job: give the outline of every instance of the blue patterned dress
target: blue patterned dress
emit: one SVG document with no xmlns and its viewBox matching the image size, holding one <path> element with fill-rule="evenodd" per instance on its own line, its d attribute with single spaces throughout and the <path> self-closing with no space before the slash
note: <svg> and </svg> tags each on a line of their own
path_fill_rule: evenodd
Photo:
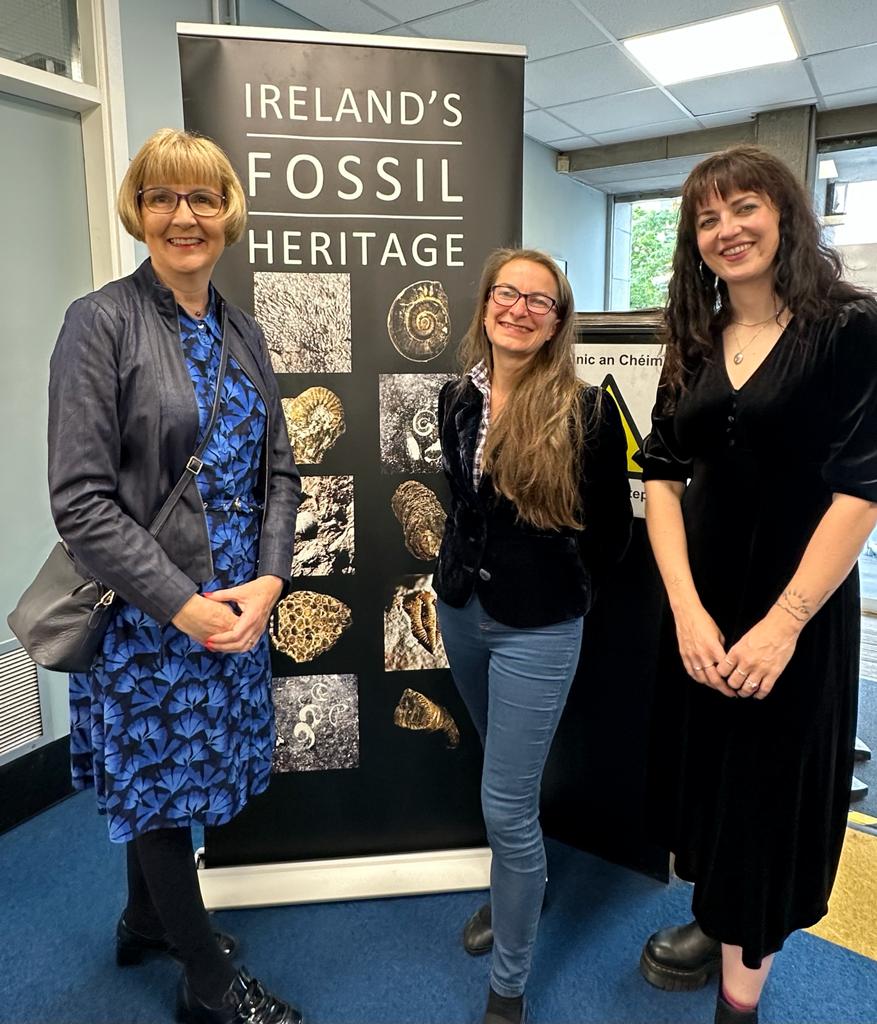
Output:
<svg viewBox="0 0 877 1024">
<path fill-rule="evenodd" d="M 107 815 L 110 840 L 121 843 L 155 828 L 223 824 L 240 812 L 250 795 L 264 791 L 269 781 L 274 735 L 270 661 L 267 634 L 252 651 L 230 654 L 212 653 L 170 624 L 164 626 L 132 605 L 121 603 L 113 617 L 91 671 L 70 675 L 72 784 L 79 789 L 95 785 L 99 812 Z M 252 580 L 257 566 L 261 514 L 257 482 L 266 426 L 265 408 L 258 392 L 233 357 L 229 356 L 220 410 L 197 482 L 204 505 L 214 563 L 214 579 L 200 582 L 201 593 Z M 214 302 L 203 321 L 194 321 L 180 310 L 181 342 L 199 406 L 201 437 L 209 418 L 219 366 L 221 331 Z"/>
</svg>

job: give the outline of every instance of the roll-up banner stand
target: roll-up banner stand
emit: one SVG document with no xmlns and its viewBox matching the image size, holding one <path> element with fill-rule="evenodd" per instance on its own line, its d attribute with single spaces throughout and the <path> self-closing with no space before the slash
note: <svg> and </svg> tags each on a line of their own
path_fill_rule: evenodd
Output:
<svg viewBox="0 0 877 1024">
<path fill-rule="evenodd" d="M 438 389 L 454 374 L 456 345 L 468 326 L 483 259 L 497 246 L 518 244 L 521 239 L 524 48 L 515 46 L 178 24 L 185 125 L 216 140 L 229 154 L 246 190 L 250 217 L 243 241 L 226 252 L 214 277 L 222 295 L 255 315 L 264 330 L 303 482 L 293 565 L 293 593 L 281 605 L 271 633 L 277 732 L 272 785 L 227 826 L 206 830 L 201 880 L 207 906 L 241 906 L 485 887 L 490 867 L 479 803 L 480 742 L 453 684 L 437 625 L 431 581 L 447 502 L 441 470 L 436 413 Z"/>
</svg>

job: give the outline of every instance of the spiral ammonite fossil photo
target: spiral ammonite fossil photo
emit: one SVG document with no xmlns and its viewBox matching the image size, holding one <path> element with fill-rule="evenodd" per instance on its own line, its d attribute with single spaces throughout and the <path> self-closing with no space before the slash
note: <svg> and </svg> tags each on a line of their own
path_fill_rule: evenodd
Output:
<svg viewBox="0 0 877 1024">
<path fill-rule="evenodd" d="M 423 374 L 380 374 L 379 381 L 381 471 L 385 473 L 438 472 L 441 467 L 441 452 L 437 416 L 438 393 L 445 382 L 456 378 L 452 373 L 427 373 Z"/>
<path fill-rule="evenodd" d="M 386 671 L 417 670 L 449 667 L 439 628 L 435 603 L 435 595 L 431 587 L 432 575 L 409 575 L 401 578 L 395 586 L 388 606 L 384 610 L 384 665 Z"/>
<path fill-rule="evenodd" d="M 328 388 L 317 386 L 306 389 L 297 396 L 281 400 L 291 445 L 297 465 L 320 463 L 326 453 L 345 431 L 345 419 L 343 405 L 337 395 Z"/>
<path fill-rule="evenodd" d="M 459 746 L 460 736 L 458 728 L 451 714 L 442 706 L 437 704 L 418 691 L 406 687 L 394 711 L 394 724 L 404 729 L 432 732 L 442 732 L 446 735 L 449 749 Z"/>
<path fill-rule="evenodd" d="M 339 600 L 329 595 L 310 591 L 295 591 L 276 606 L 276 623 L 273 615 L 269 628 L 270 639 L 276 649 L 298 663 L 309 662 L 332 647 L 352 622 L 351 609 Z"/>
<path fill-rule="evenodd" d="M 272 679 L 272 692 L 275 711 L 276 737 L 272 766 L 273 772 L 312 771 L 359 767 L 359 722 L 358 681 L 355 675 L 303 676 Z"/>
<path fill-rule="evenodd" d="M 430 560 L 437 557 L 444 530 L 446 514 L 436 495 L 429 487 L 415 480 L 406 480 L 398 486 L 391 499 L 391 506 L 402 527 L 405 545 L 408 551 L 417 558 L 423 560 Z"/>
<path fill-rule="evenodd" d="M 449 340 L 451 327 L 447 295 L 440 281 L 424 281 L 411 283 L 397 295 L 391 304 L 387 319 L 388 334 L 394 346 L 400 354 L 413 361 L 425 362 L 435 358 L 444 350 Z"/>
</svg>

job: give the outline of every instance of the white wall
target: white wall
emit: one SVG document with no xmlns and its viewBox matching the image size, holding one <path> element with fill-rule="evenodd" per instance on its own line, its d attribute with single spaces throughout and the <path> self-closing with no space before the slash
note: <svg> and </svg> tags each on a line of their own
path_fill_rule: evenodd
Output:
<svg viewBox="0 0 877 1024">
<path fill-rule="evenodd" d="M 574 292 L 577 311 L 604 309 L 604 294 L 607 202 L 604 194 L 555 171 L 555 151 L 525 136 L 524 145 L 523 208 L 523 242 L 526 246 L 544 250 L 567 261 L 567 273 Z"/>
</svg>

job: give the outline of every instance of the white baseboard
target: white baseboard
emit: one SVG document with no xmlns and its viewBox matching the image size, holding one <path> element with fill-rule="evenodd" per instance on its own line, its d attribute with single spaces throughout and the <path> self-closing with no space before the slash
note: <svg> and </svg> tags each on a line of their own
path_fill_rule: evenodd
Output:
<svg viewBox="0 0 877 1024">
<path fill-rule="evenodd" d="M 409 854 L 209 868 L 199 867 L 198 875 L 205 904 L 208 910 L 414 895 L 488 888 L 491 856 L 489 848 L 471 848 L 459 850 L 432 851 Z"/>
</svg>

